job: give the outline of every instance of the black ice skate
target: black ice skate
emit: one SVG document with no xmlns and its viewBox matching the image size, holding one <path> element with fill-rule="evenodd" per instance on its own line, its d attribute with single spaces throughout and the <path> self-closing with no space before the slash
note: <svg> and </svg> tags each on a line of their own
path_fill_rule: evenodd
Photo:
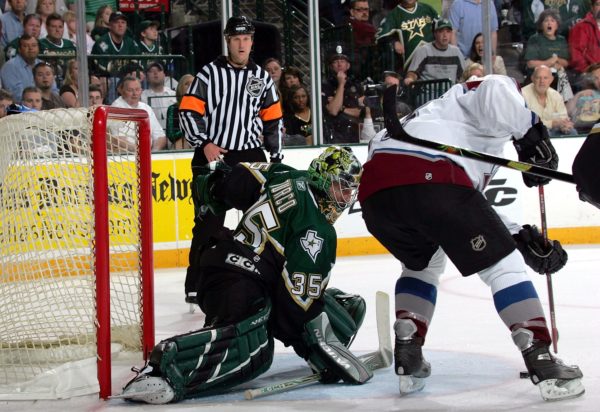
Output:
<svg viewBox="0 0 600 412">
<path fill-rule="evenodd" d="M 431 372 L 430 364 L 424 359 L 422 354 L 423 338 L 414 336 L 417 329 L 413 321 L 409 319 L 397 319 L 394 325 L 395 334 L 396 334 L 394 355 L 395 363 L 395 371 L 399 378 L 399 386 L 400 396 L 422 390 L 425 385 L 425 378 L 429 376 Z"/>
<path fill-rule="evenodd" d="M 526 329 L 517 329 L 512 334 L 513 340 L 522 352 L 528 372 L 533 383 L 538 386 L 543 399 L 547 401 L 554 401 L 574 398 L 582 395 L 585 391 L 581 381 L 583 374 L 577 365 L 566 365 L 559 359 L 554 357 L 549 350 L 549 344 L 544 342 L 533 340 L 533 333 Z"/>
</svg>

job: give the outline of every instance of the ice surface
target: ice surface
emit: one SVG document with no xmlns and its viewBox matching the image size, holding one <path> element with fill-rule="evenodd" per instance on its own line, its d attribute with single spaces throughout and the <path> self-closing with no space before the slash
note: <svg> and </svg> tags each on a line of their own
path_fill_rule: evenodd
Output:
<svg viewBox="0 0 600 412">
<path fill-rule="evenodd" d="M 579 364 L 584 374 L 585 395 L 576 399 L 551 403 L 542 401 L 538 389 L 527 379 L 519 379 L 519 372 L 524 370 L 522 359 L 512 342 L 509 333 L 495 311 L 489 290 L 477 276 L 462 278 L 450 263 L 438 290 L 437 308 L 425 345 L 424 354 L 433 366 L 424 391 L 400 399 L 397 387 L 398 381 L 391 368 L 376 372 L 372 380 L 361 386 L 316 384 L 285 393 L 250 401 L 244 400 L 242 391 L 203 399 L 185 401 L 177 404 L 156 406 L 130 403 L 116 399 L 105 401 L 89 396 L 57 401 L 40 401 L 0 402 L 0 411 L 38 411 L 53 412 L 76 411 L 222 411 L 310 411 L 314 412 L 341 411 L 521 411 L 526 410 L 557 411 L 600 411 L 600 359 L 597 348 L 600 342 L 600 246 L 569 246 L 569 264 L 560 272 L 552 277 L 555 296 L 557 326 L 560 333 L 558 356 L 568 363 Z M 341 258 L 335 267 L 330 285 L 349 292 L 361 293 L 367 300 L 368 309 L 365 321 L 352 347 L 356 353 L 365 353 L 377 348 L 374 307 L 375 291 L 380 290 L 388 292 L 393 300 L 393 290 L 401 266 L 390 255 Z M 156 271 L 156 320 L 157 340 L 202 327 L 202 313 L 189 314 L 183 299 L 184 268 Z M 278 344 L 273 366 L 269 372 L 244 386 L 255 387 L 309 374 L 310 370 L 290 349 Z M 113 372 L 113 390 L 116 394 L 132 375 L 130 369 L 137 361 L 125 358 L 116 360 Z M 530 273 L 547 312 L 546 277 Z"/>
</svg>

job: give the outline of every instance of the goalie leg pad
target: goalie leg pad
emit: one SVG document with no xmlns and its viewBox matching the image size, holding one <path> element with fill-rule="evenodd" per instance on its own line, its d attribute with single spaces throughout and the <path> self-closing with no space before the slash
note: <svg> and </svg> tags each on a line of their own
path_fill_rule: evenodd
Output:
<svg viewBox="0 0 600 412">
<path fill-rule="evenodd" d="M 271 307 L 268 303 L 264 308 L 254 315 L 236 324 L 215 328 L 207 328 L 170 338 L 159 343 L 152 352 L 150 362 L 154 375 L 158 374 L 166 379 L 175 392 L 175 401 L 183 399 L 214 394 L 255 378 L 269 369 L 273 359 L 274 347 L 273 339 L 267 328 Z"/>
<path fill-rule="evenodd" d="M 303 338 L 309 350 L 308 359 L 309 364 L 317 371 L 321 374 L 321 381 L 325 383 L 333 383 L 341 379 L 348 383 L 362 384 L 371 379 L 373 375 L 366 365 L 348 350 L 338 339 L 334 332 L 328 318 L 327 313 L 323 312 L 314 319 L 306 323 Z"/>
<path fill-rule="evenodd" d="M 360 295 L 348 294 L 336 288 L 328 288 L 324 294 L 324 312 L 326 312 L 335 335 L 344 346 L 349 347 L 357 333 L 364 319 L 366 311 L 366 302 Z"/>
</svg>

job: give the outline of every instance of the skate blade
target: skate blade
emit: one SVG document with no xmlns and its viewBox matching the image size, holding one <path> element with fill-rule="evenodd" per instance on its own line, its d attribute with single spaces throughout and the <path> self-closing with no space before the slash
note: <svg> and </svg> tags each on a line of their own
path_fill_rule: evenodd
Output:
<svg viewBox="0 0 600 412">
<path fill-rule="evenodd" d="M 121 394 L 113 396 L 110 398 L 122 399 L 139 402 L 144 402 L 150 404 L 165 404 L 170 402 L 175 396 L 173 389 L 164 379 L 157 377 L 144 376 L 135 379 L 126 386 Z"/>
<path fill-rule="evenodd" d="M 570 399 L 578 397 L 584 394 L 585 389 L 580 379 L 574 379 L 566 381 L 563 381 L 555 379 L 549 379 L 539 383 L 538 386 L 543 399 L 550 402 Z"/>
<path fill-rule="evenodd" d="M 425 383 L 425 378 L 418 378 L 411 375 L 399 375 L 399 388 L 400 396 L 404 396 L 409 394 L 423 390 Z"/>
</svg>

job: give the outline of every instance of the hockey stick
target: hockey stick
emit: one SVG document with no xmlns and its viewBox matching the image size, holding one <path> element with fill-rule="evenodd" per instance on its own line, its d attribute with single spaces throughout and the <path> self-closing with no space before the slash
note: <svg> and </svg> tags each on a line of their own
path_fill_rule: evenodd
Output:
<svg viewBox="0 0 600 412">
<path fill-rule="evenodd" d="M 557 347 L 558 335 L 558 330 L 556 324 L 555 309 L 553 289 L 552 278 L 550 273 L 546 272 L 547 287 L 549 303 L 549 309 L 551 325 L 552 340 L 554 352 L 558 353 Z M 538 187 L 540 209 L 542 234 L 546 245 L 548 244 L 547 225 L 545 202 L 545 197 L 543 184 Z"/>
<path fill-rule="evenodd" d="M 454 155 L 505 167 L 525 173 L 575 184 L 573 176 L 569 174 L 519 161 L 501 158 L 496 156 L 423 139 L 417 138 L 408 134 L 402 126 L 397 116 L 395 107 L 396 101 L 396 86 L 390 86 L 384 91 L 383 100 L 384 123 L 389 135 L 392 139 L 399 140 L 419 146 Z"/>
<path fill-rule="evenodd" d="M 358 357 L 371 370 L 385 368 L 391 365 L 393 356 L 390 327 L 389 304 L 389 295 L 384 292 L 378 291 L 376 295 L 376 316 L 379 347 L 377 351 L 366 354 Z M 318 373 L 255 389 L 248 389 L 244 393 L 246 399 L 250 400 L 265 396 L 284 392 L 308 385 L 319 381 L 320 375 Z"/>
</svg>

